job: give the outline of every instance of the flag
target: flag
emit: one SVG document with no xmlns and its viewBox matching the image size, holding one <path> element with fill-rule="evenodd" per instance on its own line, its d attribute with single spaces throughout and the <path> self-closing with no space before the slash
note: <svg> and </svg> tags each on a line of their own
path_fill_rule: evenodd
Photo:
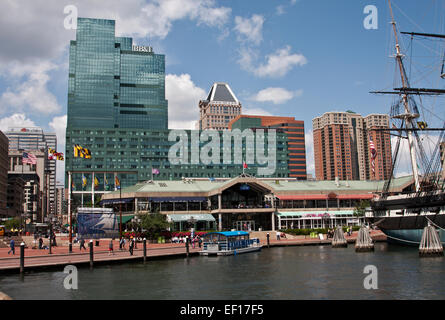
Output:
<svg viewBox="0 0 445 320">
<path fill-rule="evenodd" d="M 120 182 L 117 176 L 115 178 L 115 187 L 116 189 L 120 189 Z"/>
<path fill-rule="evenodd" d="M 155 174 L 156 175 L 160 173 L 159 169 L 155 168 L 152 168 L 152 174 Z"/>
<path fill-rule="evenodd" d="M 248 166 L 246 162 L 243 162 L 243 168 L 246 169 L 248 168 Z"/>
<path fill-rule="evenodd" d="M 109 187 L 107 177 L 106 179 L 106 174 L 104 177 L 105 190 L 108 190 Z"/>
<path fill-rule="evenodd" d="M 371 157 L 371 164 L 372 172 L 375 173 L 375 160 L 377 156 L 377 151 L 373 142 L 371 136 L 369 136 L 369 142 Z"/>
<path fill-rule="evenodd" d="M 97 177 L 96 175 L 94 179 L 94 184 L 95 188 L 98 188 L 100 182 L 98 178 Z"/>
<path fill-rule="evenodd" d="M 55 154 L 56 152 L 57 151 L 51 148 L 48 148 L 48 153 L 51 154 Z"/>
<path fill-rule="evenodd" d="M 77 144 L 75 144 L 74 147 L 74 157 L 79 157 L 87 159 L 90 159 L 91 157 L 91 151 L 88 149 L 81 146 Z"/>
<path fill-rule="evenodd" d="M 56 153 L 55 155 L 57 160 L 59 160 L 63 161 L 64 159 L 63 153 Z"/>
<path fill-rule="evenodd" d="M 423 130 L 427 128 L 428 126 L 426 122 L 417 122 L 417 124 L 419 128 L 419 129 Z"/>
<path fill-rule="evenodd" d="M 86 187 L 87 183 L 87 179 L 83 174 L 82 177 L 82 186 L 83 188 Z"/>
<path fill-rule="evenodd" d="M 37 163 L 37 159 L 35 155 L 31 154 L 32 153 L 23 152 L 22 159 L 22 163 L 35 164 Z"/>
<path fill-rule="evenodd" d="M 71 183 L 72 190 L 75 190 L 75 186 L 74 181 L 73 179 Z"/>
</svg>

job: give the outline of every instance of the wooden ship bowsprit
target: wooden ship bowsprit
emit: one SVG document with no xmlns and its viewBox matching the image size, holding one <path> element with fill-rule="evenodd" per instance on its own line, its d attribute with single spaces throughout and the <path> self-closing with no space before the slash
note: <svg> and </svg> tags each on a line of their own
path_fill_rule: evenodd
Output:
<svg viewBox="0 0 445 320">
<path fill-rule="evenodd" d="M 393 150 L 393 159 L 391 176 L 385 183 L 378 197 L 371 201 L 370 209 L 366 214 L 367 221 L 381 229 L 388 237 L 388 241 L 411 245 L 417 245 L 421 242 L 423 229 L 430 224 L 438 230 L 441 243 L 445 241 L 445 182 L 443 172 L 444 150 L 440 147 L 445 145 L 445 124 L 444 117 L 436 116 L 440 124 L 435 127 L 430 127 L 430 123 L 419 119 L 423 113 L 419 113 L 419 105 L 423 110 L 427 108 L 424 104 L 425 100 L 432 97 L 439 98 L 445 94 L 445 90 L 441 88 L 412 87 L 408 78 L 404 63 L 405 56 L 401 51 L 399 43 L 399 35 L 394 18 L 390 0 L 388 0 L 391 17 L 392 32 L 395 38 L 395 55 L 398 83 L 392 91 L 375 91 L 371 93 L 392 95 L 394 99 L 390 114 L 392 124 L 391 128 L 387 129 L 388 133 L 397 137 Z M 401 155 L 400 147 L 402 141 L 407 141 L 409 156 L 410 167 L 413 177 L 413 186 L 406 192 L 399 194 L 393 194 L 389 192 L 392 180 L 397 166 L 397 162 Z M 410 35 L 410 39 L 434 41 L 441 46 L 441 52 L 436 60 L 438 68 L 434 75 L 437 79 L 440 87 L 445 77 L 444 68 L 445 54 L 444 50 L 445 34 L 440 34 L 413 32 L 402 32 L 400 33 Z M 432 132 L 435 136 L 428 136 L 438 141 L 429 150 L 424 138 L 426 132 Z M 443 104 L 438 107 L 443 108 Z"/>
</svg>

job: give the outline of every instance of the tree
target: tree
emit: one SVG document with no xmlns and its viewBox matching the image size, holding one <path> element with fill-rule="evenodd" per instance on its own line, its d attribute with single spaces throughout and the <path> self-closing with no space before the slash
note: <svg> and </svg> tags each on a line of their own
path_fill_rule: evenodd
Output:
<svg viewBox="0 0 445 320">
<path fill-rule="evenodd" d="M 355 216 L 361 217 L 365 215 L 366 208 L 370 206 L 370 204 L 369 200 L 362 200 L 355 206 L 353 214 Z"/>
<path fill-rule="evenodd" d="M 16 229 L 20 228 L 21 224 L 21 221 L 19 219 L 15 218 L 8 220 L 5 223 L 5 225 L 6 229 L 10 230 L 12 229 Z"/>
<path fill-rule="evenodd" d="M 141 220 L 141 225 L 144 230 L 148 232 L 149 237 L 154 238 L 161 232 L 166 230 L 170 225 L 170 224 L 167 220 L 167 216 L 163 214 L 157 213 L 151 213 L 153 214 L 148 214 L 142 215 Z"/>
</svg>

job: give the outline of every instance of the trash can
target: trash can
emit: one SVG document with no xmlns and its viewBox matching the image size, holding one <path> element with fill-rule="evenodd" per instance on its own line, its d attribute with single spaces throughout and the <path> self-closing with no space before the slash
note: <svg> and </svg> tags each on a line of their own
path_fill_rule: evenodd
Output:
<svg viewBox="0 0 445 320">
<path fill-rule="evenodd" d="M 96 240 L 95 242 L 95 246 L 99 246 L 99 240 Z"/>
</svg>

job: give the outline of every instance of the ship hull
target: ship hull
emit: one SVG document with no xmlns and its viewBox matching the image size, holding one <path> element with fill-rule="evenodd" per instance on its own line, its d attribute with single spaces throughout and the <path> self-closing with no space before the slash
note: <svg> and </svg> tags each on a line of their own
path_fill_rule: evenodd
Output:
<svg viewBox="0 0 445 320">
<path fill-rule="evenodd" d="M 418 247 L 420 243 L 424 227 L 428 225 L 429 220 L 431 221 L 433 226 L 435 226 L 438 231 L 441 242 L 445 244 L 445 220 L 445 214 L 439 214 L 435 215 L 428 215 L 428 220 L 425 215 L 413 216 L 391 217 L 370 217 L 366 219 L 371 224 L 375 223 L 377 226 L 387 237 L 388 242 L 405 245 L 416 246 Z"/>
</svg>

